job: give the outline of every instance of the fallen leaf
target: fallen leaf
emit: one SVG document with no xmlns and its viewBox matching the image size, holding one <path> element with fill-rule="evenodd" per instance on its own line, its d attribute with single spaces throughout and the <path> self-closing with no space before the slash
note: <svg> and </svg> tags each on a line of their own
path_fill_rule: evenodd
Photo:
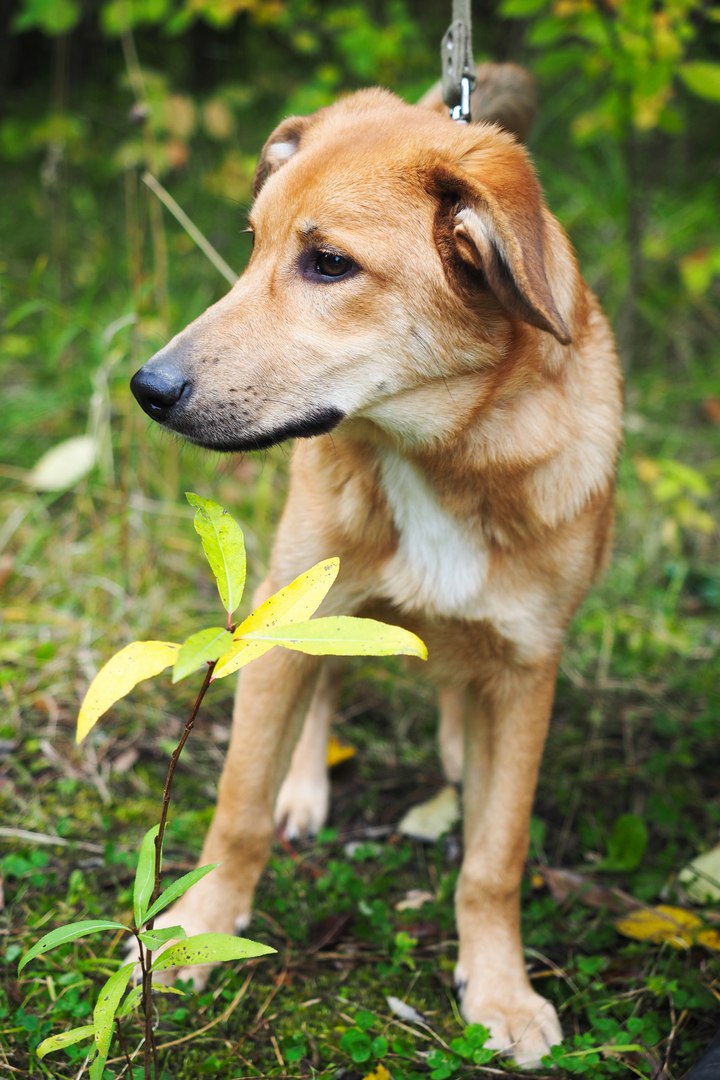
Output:
<svg viewBox="0 0 720 1080">
<path fill-rule="evenodd" d="M 716 398 L 708 398 L 703 401 L 703 411 L 707 419 L 712 423 L 716 425 L 720 425 L 720 399 Z"/>
<path fill-rule="evenodd" d="M 641 903 L 630 895 L 615 887 L 609 887 L 595 881 L 586 875 L 560 868 L 540 867 L 537 871 L 542 877 L 556 902 L 561 905 L 571 898 L 575 898 L 588 906 L 619 913 L 641 907 Z"/>
<path fill-rule="evenodd" d="M 695 945 L 699 945 L 714 951 L 720 951 L 720 932 L 704 928 L 702 920 L 695 914 L 685 909 L 660 904 L 656 907 L 637 909 L 615 923 L 616 929 L 624 936 L 640 941 L 649 941 L 661 944 L 666 943 L 677 949 L 688 949 Z"/>
<path fill-rule="evenodd" d="M 426 904 L 433 901 L 435 898 L 433 893 L 425 890 L 415 889 L 411 889 L 406 894 L 404 899 L 395 904 L 395 911 L 418 910 Z"/>
<path fill-rule="evenodd" d="M 97 440 L 94 436 L 84 435 L 68 439 L 58 444 L 43 455 L 26 477 L 26 484 L 37 491 L 63 491 L 72 487 L 92 469 L 98 457 L 99 448 Z"/>
<path fill-rule="evenodd" d="M 696 857 L 679 873 L 679 879 L 692 899 L 702 904 L 720 901 L 720 845 L 716 847 Z"/>
<path fill-rule="evenodd" d="M 433 841 L 437 839 L 450 829 L 460 817 L 460 807 L 457 789 L 452 785 L 446 785 L 439 793 L 430 799 L 411 808 L 404 816 L 398 826 L 400 833 L 418 839 Z"/>
<path fill-rule="evenodd" d="M 412 1006 L 398 998 L 393 996 L 387 996 L 386 1001 L 391 1012 L 400 1019 L 406 1022 L 421 1024 L 426 1024 L 423 1016 Z"/>
<path fill-rule="evenodd" d="M 364 1076 L 363 1080 L 392 1080 L 391 1075 L 386 1068 L 382 1064 L 378 1064 L 376 1068 L 372 1072 L 368 1073 Z"/>
<path fill-rule="evenodd" d="M 344 762 L 353 758 L 357 753 L 357 749 L 349 744 L 343 743 L 335 736 L 331 736 L 328 743 L 326 759 L 327 768 L 332 768 Z"/>
</svg>

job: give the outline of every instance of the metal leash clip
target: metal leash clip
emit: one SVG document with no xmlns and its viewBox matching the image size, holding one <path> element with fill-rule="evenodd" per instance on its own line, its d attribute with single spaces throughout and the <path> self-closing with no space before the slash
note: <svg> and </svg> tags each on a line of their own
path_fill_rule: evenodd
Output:
<svg viewBox="0 0 720 1080">
<path fill-rule="evenodd" d="M 472 54 L 472 43 L 469 0 L 453 0 L 453 21 L 443 37 L 441 45 L 442 75 L 442 96 L 453 120 L 464 123 L 471 122 L 471 95 L 476 85 L 475 70 Z"/>
</svg>

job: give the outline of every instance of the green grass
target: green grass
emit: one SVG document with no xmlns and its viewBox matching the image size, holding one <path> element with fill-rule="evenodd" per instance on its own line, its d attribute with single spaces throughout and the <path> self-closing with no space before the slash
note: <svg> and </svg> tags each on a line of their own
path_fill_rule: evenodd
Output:
<svg viewBox="0 0 720 1080">
<path fill-rule="evenodd" d="M 170 311 L 161 317 L 152 301 L 152 272 L 132 287 L 121 259 L 127 240 L 122 214 L 108 218 L 100 202 L 81 187 L 65 227 L 83 240 L 82 256 L 66 262 L 63 288 L 40 227 L 51 211 L 40 207 L 8 261 L 2 365 L 6 414 L 0 432 L 0 568 L 4 629 L 0 645 L 0 750 L 5 758 L 0 813 L 6 828 L 35 831 L 41 839 L 0 835 L 5 907 L 0 917 L 4 977 L 0 991 L 0 1075 L 77 1077 L 82 1050 L 37 1062 L 32 1052 L 42 1037 L 84 1021 L 107 963 L 88 938 L 15 976 L 20 953 L 54 925 L 84 917 L 120 917 L 130 910 L 134 854 L 143 833 L 157 818 L 167 756 L 191 704 L 192 686 L 143 685 L 78 749 L 73 722 L 84 687 L 101 662 L 129 640 L 148 636 L 180 640 L 218 612 L 182 492 L 189 487 L 233 509 L 245 530 L 252 586 L 262 573 L 283 496 L 288 450 L 230 460 L 207 455 L 164 436 L 137 410 L 126 387 L 131 373 L 166 337 L 222 291 L 222 285 L 172 225 L 166 231 L 172 266 Z M 649 292 L 659 322 L 628 384 L 628 436 L 619 474 L 617 546 L 612 569 L 585 604 L 569 635 L 533 822 L 533 843 L 524 889 L 524 936 L 533 984 L 557 1004 L 567 1038 L 556 1075 L 653 1076 L 659 1066 L 679 1080 L 717 1028 L 720 969 L 717 953 L 627 940 L 615 928 L 612 888 L 649 903 L 683 901 L 676 874 L 697 852 L 715 843 L 720 828 L 717 658 L 720 587 L 718 540 L 703 515 L 718 517 L 718 433 L 703 406 L 715 393 L 713 314 L 703 298 L 694 319 L 692 360 L 684 352 L 690 319 L 685 305 L 669 302 L 661 274 Z M 365 1077 L 383 1063 L 393 1077 L 469 1077 L 512 1068 L 476 1054 L 481 1035 L 464 1029 L 451 992 L 456 944 L 451 902 L 461 854 L 457 831 L 433 846 L 416 845 L 396 832 L 401 815 L 440 785 L 431 694 L 397 664 L 353 663 L 343 699 L 343 735 L 358 747 L 357 756 L 334 774 L 332 824 L 314 844 L 276 848 L 260 889 L 251 934 L 277 948 L 277 957 L 217 972 L 202 995 L 159 1002 L 158 1023 L 166 1077 Z M 169 868 L 190 869 L 209 819 L 229 726 L 231 687 L 219 683 L 182 760 L 166 848 Z M 102 440 L 101 464 L 68 494 L 37 494 L 23 485 L 24 474 L 47 448 L 89 428 Z M 618 820 L 628 815 L 645 827 L 648 846 L 630 869 L 607 869 Z M 559 208 L 588 235 L 592 193 L 568 195 L 558 177 Z M 597 285 L 614 271 L 600 242 L 584 252 L 589 276 Z M 8 222 L 32 201 L 17 166 L 15 194 L 0 210 Z M 596 891 L 564 896 L 554 871 L 577 871 Z M 387 1005 L 388 996 L 404 1000 L 424 1016 L 423 1025 L 404 1022 Z M 434 896 L 420 911 L 397 910 L 409 890 L 420 888 Z M 621 295 L 619 270 L 608 292 Z M 648 350 L 663 341 L 660 360 Z"/>
</svg>

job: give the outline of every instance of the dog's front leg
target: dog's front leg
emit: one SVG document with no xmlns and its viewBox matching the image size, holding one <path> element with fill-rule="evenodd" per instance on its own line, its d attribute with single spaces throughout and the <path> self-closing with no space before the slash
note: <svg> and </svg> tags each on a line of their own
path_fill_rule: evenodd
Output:
<svg viewBox="0 0 720 1080">
<path fill-rule="evenodd" d="M 301 735 L 295 746 L 289 770 L 282 783 L 275 806 L 275 819 L 287 839 L 292 840 L 305 836 L 317 834 L 327 820 L 330 794 L 327 755 L 330 727 L 336 711 L 341 687 L 341 666 L 326 659 L 323 663 L 303 726 Z"/>
<path fill-rule="evenodd" d="M 246 926 L 249 920 L 254 890 L 267 859 L 274 830 L 273 806 L 302 723 L 303 711 L 313 687 L 319 659 L 277 647 L 242 670 L 236 695 L 230 743 L 220 781 L 216 811 L 201 854 L 200 864 L 218 863 L 219 867 L 202 879 L 158 921 L 157 925 L 182 925 L 188 935 L 211 931 L 229 933 Z M 208 966 L 183 969 L 180 975 L 202 986 L 209 972 Z"/>
<path fill-rule="evenodd" d="M 562 1036 L 554 1007 L 532 990 L 525 969 L 521 944 L 519 900 L 521 878 L 528 845 L 529 820 L 553 697 L 557 660 L 533 670 L 504 670 L 471 695 L 465 725 L 464 810 L 465 855 L 457 889 L 456 903 L 460 950 L 456 976 L 462 995 L 462 1009 L 467 1021 L 485 1025 L 492 1031 L 489 1046 L 506 1051 L 520 1066 L 534 1066 Z"/>
</svg>

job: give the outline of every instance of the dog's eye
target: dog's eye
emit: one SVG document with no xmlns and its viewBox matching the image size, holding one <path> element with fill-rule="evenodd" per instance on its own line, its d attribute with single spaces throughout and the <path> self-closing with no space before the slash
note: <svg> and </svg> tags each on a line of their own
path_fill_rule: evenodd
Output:
<svg viewBox="0 0 720 1080">
<path fill-rule="evenodd" d="M 311 265 L 314 272 L 321 277 L 325 278 L 336 279 L 344 277 L 356 268 L 355 264 L 348 258 L 335 252 L 318 250 L 314 254 Z"/>
</svg>

